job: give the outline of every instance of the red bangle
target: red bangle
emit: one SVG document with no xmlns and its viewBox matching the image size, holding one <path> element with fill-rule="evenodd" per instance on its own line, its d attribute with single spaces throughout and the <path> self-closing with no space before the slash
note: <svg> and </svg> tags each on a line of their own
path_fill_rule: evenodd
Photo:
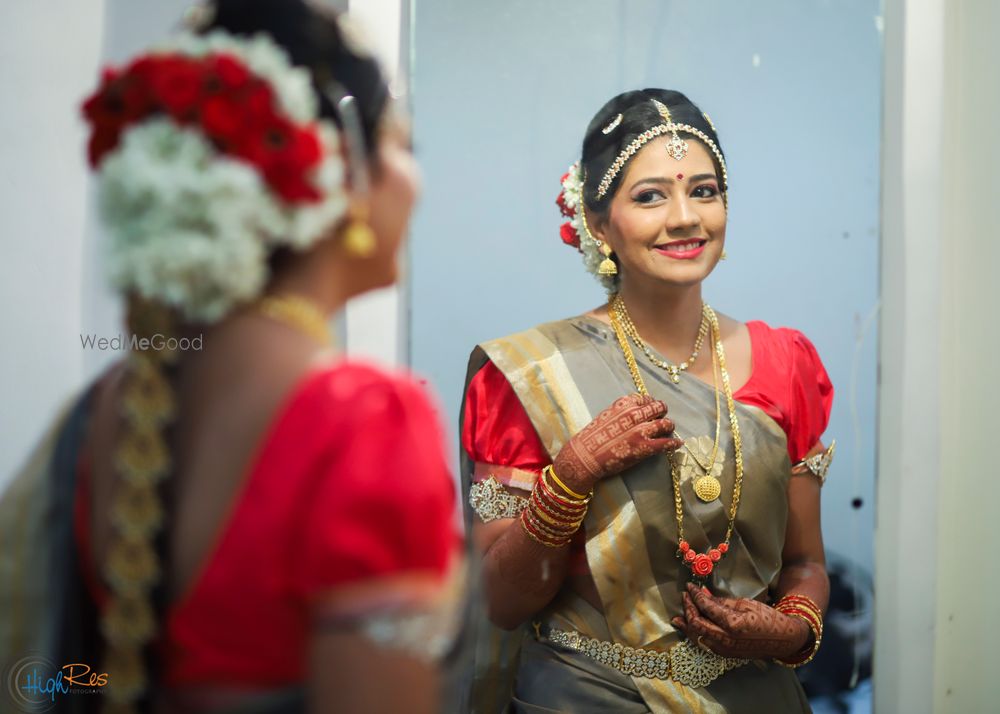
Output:
<svg viewBox="0 0 1000 714">
<path fill-rule="evenodd" d="M 521 514 L 520 521 L 522 527 L 529 537 L 547 547 L 561 547 L 569 543 L 570 539 L 566 538 L 562 540 L 545 535 L 543 531 L 538 528 L 538 524 L 532 518 L 529 514 L 529 509 L 525 509 Z"/>
<path fill-rule="evenodd" d="M 586 509 L 579 510 L 575 512 L 568 512 L 558 506 L 546 501 L 540 490 L 532 490 L 531 501 L 536 504 L 548 515 L 562 521 L 571 522 L 581 520 L 586 513 Z"/>
</svg>

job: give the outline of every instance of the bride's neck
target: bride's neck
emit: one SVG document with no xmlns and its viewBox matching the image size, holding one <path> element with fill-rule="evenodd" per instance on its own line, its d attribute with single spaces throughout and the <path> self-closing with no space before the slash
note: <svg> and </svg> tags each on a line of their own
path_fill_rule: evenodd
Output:
<svg viewBox="0 0 1000 714">
<path fill-rule="evenodd" d="M 638 284 L 623 283 L 620 292 L 632 321 L 643 340 L 663 354 L 676 360 L 686 359 L 694 345 L 702 319 L 702 302 L 701 283 L 682 287 L 658 285 L 649 286 Z"/>
</svg>

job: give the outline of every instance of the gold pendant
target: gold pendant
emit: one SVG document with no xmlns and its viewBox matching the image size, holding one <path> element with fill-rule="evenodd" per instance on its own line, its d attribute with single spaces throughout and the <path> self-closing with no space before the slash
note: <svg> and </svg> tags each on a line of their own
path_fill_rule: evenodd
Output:
<svg viewBox="0 0 1000 714">
<path fill-rule="evenodd" d="M 696 479 L 694 486 L 694 490 L 699 499 L 705 502 L 710 502 L 718 498 L 721 493 L 721 485 L 718 479 L 711 475 L 707 475 Z"/>
</svg>

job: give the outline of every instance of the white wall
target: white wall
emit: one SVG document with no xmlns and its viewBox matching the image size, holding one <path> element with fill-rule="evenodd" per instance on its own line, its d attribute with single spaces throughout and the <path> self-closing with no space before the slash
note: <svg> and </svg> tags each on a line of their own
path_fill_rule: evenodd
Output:
<svg viewBox="0 0 1000 714">
<path fill-rule="evenodd" d="M 83 353 L 78 337 L 82 329 L 83 257 L 88 205 L 84 128 L 78 105 L 98 77 L 105 2 L 101 0 L 40 0 L 33 2 L 12 1 L 0 3 L 0 94 L 3 98 L 0 114 L 0 235 L 4 258 L 0 265 L 0 397 L 0 491 L 57 409 L 83 381 Z"/>
<path fill-rule="evenodd" d="M 891 0 L 886 3 L 882 290 L 883 316 L 880 351 L 880 445 L 877 504 L 875 710 L 881 714 L 983 714 L 1000 709 L 1000 679 L 996 674 L 996 643 L 1000 637 L 1000 613 L 994 604 L 1000 576 L 993 553 L 1000 489 L 992 454 L 1000 390 L 995 379 L 995 361 L 1000 345 L 996 329 L 1000 290 L 995 271 L 1000 259 L 1000 178 L 1000 142 L 994 129 L 1000 112 L 1000 52 L 993 37 L 1000 24 L 1000 6 L 989 0 Z"/>
<path fill-rule="evenodd" d="M 406 278 L 405 271 L 398 285 L 364 295 L 351 301 L 345 311 L 346 333 L 346 350 L 354 357 L 362 356 L 389 365 L 408 361 L 408 306 L 406 298 Z M 379 58 L 394 89 L 401 94 L 405 91 L 405 79 L 407 75 L 408 57 L 400 52 L 406 45 L 407 22 L 403 0 L 348 0 L 348 13 L 364 32 Z"/>
<path fill-rule="evenodd" d="M 1000 388 L 997 379 L 997 358 L 1000 353 L 997 311 L 1000 307 L 1000 284 L 996 274 L 1000 261 L 1000 142 L 996 129 L 1000 110 L 1000 49 L 995 36 L 1000 27 L 1000 4 L 992 0 L 964 0 L 946 2 L 945 32 L 943 150 L 941 178 L 941 364 L 935 369 L 941 380 L 939 512 L 934 663 L 934 712 L 984 713 L 1000 711 L 1000 681 L 996 648 L 1000 638 L 1000 611 L 995 600 L 1000 589 L 1000 570 L 995 557 L 1000 510 L 1000 485 L 994 456 Z"/>
</svg>

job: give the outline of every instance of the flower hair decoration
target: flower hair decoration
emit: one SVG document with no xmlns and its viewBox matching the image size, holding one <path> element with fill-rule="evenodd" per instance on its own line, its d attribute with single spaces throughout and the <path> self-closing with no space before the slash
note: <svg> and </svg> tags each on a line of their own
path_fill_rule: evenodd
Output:
<svg viewBox="0 0 1000 714">
<path fill-rule="evenodd" d="M 602 253 L 602 242 L 591 234 L 582 211 L 584 178 L 580 162 L 576 161 L 561 178 L 562 190 L 556 200 L 562 214 L 567 220 L 560 226 L 560 234 L 563 242 L 577 249 L 582 255 L 586 269 L 596 277 L 609 292 L 615 290 L 615 280 L 612 276 L 601 273 L 600 267 L 607 257 Z"/>
<path fill-rule="evenodd" d="M 97 175 L 100 215 L 110 234 L 109 262 L 112 281 L 118 289 L 177 309 L 187 320 L 215 322 L 238 304 L 257 297 L 268 276 L 268 255 L 278 246 L 304 250 L 323 237 L 346 212 L 347 200 L 338 132 L 332 122 L 321 119 L 308 71 L 292 65 L 285 51 L 264 34 L 243 38 L 218 30 L 203 36 L 186 32 L 140 56 L 122 68 L 105 70 L 99 88 L 82 106 L 91 131 L 87 155 Z"/>
</svg>

